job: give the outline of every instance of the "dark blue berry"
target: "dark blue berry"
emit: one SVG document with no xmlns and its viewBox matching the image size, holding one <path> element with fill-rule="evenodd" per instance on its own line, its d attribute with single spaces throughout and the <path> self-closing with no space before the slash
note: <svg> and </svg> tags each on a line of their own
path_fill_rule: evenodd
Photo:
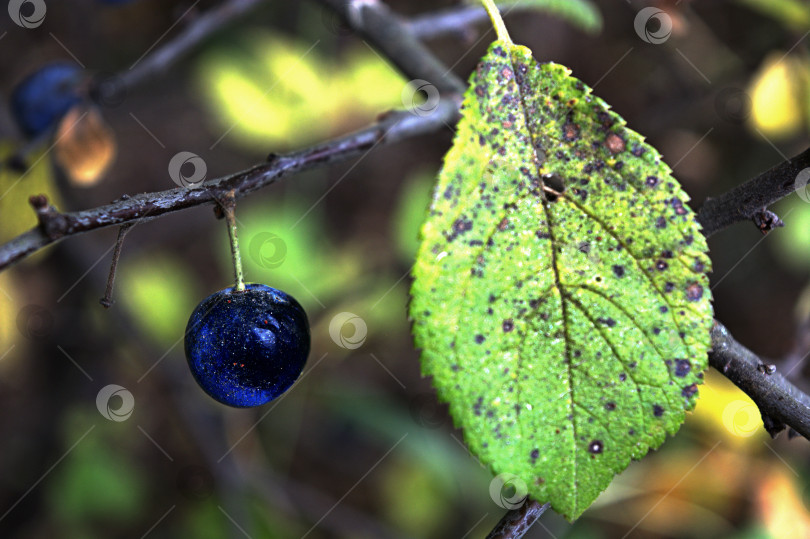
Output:
<svg viewBox="0 0 810 539">
<path fill-rule="evenodd" d="M 82 79 L 80 67 L 71 64 L 58 62 L 44 66 L 20 82 L 14 89 L 11 95 L 11 110 L 18 125 L 25 135 L 29 137 L 34 137 L 44 132 L 56 123 L 73 106 L 81 101 L 79 85 Z"/>
<path fill-rule="evenodd" d="M 249 407 L 262 405 L 278 397 L 294 383 L 302 371 L 310 350 L 310 334 L 307 316 L 300 304 L 288 294 L 262 284 L 248 284 L 245 291 L 236 291 L 233 287 L 218 291 L 202 301 L 193 312 L 188 323 L 185 336 L 185 351 L 189 366 L 198 384 L 213 398 L 224 404 L 236 407 Z"/>
</svg>

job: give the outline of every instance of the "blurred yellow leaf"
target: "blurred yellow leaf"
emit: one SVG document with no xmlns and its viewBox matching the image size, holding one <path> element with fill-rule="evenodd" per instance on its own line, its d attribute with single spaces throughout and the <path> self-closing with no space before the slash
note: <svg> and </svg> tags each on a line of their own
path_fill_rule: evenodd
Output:
<svg viewBox="0 0 810 539">
<path fill-rule="evenodd" d="M 700 424 L 712 432 L 719 434 L 723 439 L 741 447 L 754 444 L 759 448 L 762 440 L 767 438 L 759 410 L 752 400 L 748 396 L 719 373 L 709 369 L 706 373 L 706 381 L 700 390 L 700 397 L 694 412 L 686 421 Z"/>
<path fill-rule="evenodd" d="M 35 226 L 37 222 L 36 216 L 28 202 L 29 196 L 39 194 L 46 194 L 51 204 L 57 207 L 61 207 L 61 199 L 54 181 L 48 157 L 43 150 L 30 155 L 27 159 L 27 169 L 21 172 L 13 169 L 5 165 L 5 161 L 17 150 L 11 143 L 0 142 L 0 176 L 0 242 L 5 242 Z"/>
<path fill-rule="evenodd" d="M 767 57 L 749 85 L 748 91 L 752 100 L 752 114 L 750 120 L 751 127 L 763 133 L 766 137 L 785 138 L 796 134 L 803 128 L 806 111 L 806 101 L 803 82 L 805 77 L 803 64 L 792 57 L 779 52 L 774 52 Z"/>
<path fill-rule="evenodd" d="M 7 271 L 0 274 L 0 355 L 5 354 L 9 348 L 16 345 L 19 335 L 17 328 L 16 320 L 19 308 L 14 296 L 10 295 L 16 290 L 13 285 L 11 273 Z M 0 361 L 0 367 L 7 367 L 10 362 L 4 361 Z"/>
<path fill-rule="evenodd" d="M 345 129 L 344 123 L 361 125 L 383 109 L 399 106 L 404 82 L 398 74 L 365 46 L 349 52 L 340 60 L 325 58 L 317 43 L 307 44 L 264 32 L 255 32 L 244 37 L 242 47 L 231 45 L 214 50 L 200 59 L 197 80 L 207 106 L 216 118 L 218 125 L 215 129 L 237 142 L 266 152 L 268 146 L 289 147 L 315 140 Z"/>
<path fill-rule="evenodd" d="M 61 120 L 56 130 L 54 148 L 54 156 L 72 185 L 78 187 L 89 187 L 95 184 L 102 178 L 113 162 L 116 154 L 116 145 L 113 131 L 106 123 L 99 110 L 94 106 L 79 105 L 72 108 Z"/>
</svg>

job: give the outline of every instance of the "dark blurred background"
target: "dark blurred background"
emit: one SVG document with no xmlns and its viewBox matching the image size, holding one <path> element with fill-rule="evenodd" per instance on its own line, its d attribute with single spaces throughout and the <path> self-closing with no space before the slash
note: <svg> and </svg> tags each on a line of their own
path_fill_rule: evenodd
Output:
<svg viewBox="0 0 810 539">
<path fill-rule="evenodd" d="M 302 379 L 283 398 L 255 410 L 227 409 L 198 389 L 187 369 L 181 343 L 186 322 L 197 302 L 232 282 L 226 228 L 209 207 L 193 208 L 132 228 L 124 245 L 112 309 L 101 308 L 116 229 L 101 230 L 54 245 L 0 275 L 0 537 L 211 537 L 484 537 L 501 516 L 510 493 L 490 496 L 491 476 L 469 453 L 420 371 L 406 316 L 408 274 L 433 180 L 453 139 L 450 129 L 375 150 L 362 159 L 290 177 L 239 202 L 237 214 L 247 279 L 284 289 L 304 304 L 312 324 L 313 348 Z M 361 128 L 385 110 L 402 107 L 406 79 L 315 2 L 270 2 L 217 34 L 171 69 L 103 104 L 95 117 L 101 155 L 115 147 L 115 158 L 107 171 L 77 182 L 73 148 L 46 139 L 27 154 L 22 173 L 5 166 L 0 173 L 0 240 L 6 241 L 36 224 L 27 197 L 43 192 L 63 211 L 89 208 L 135 193 L 175 188 L 167 168 L 178 151 L 194 152 L 204 160 L 209 179 L 244 169 L 268 156 Z M 808 147 L 810 112 L 810 4 L 792 0 L 629 2 L 599 0 L 601 30 L 585 32 L 583 20 L 536 11 L 506 17 L 513 39 L 532 48 L 537 59 L 565 64 L 661 151 L 696 206 Z M 681 434 L 622 474 L 574 525 L 548 512 L 527 537 L 736 537 L 810 537 L 810 470 L 807 440 L 767 437 L 752 401 L 713 371 Z M 802 359 L 810 349 L 810 204 L 795 195 L 776 205 L 787 226 L 763 237 L 752 224 L 739 224 L 710 238 L 716 316 L 748 347 L 773 361 L 803 388 L 810 368 Z M 50 61 L 61 60 L 103 76 L 125 73 L 219 3 L 143 0 L 117 5 L 77 0 L 47 3 L 47 17 L 38 28 L 22 29 L 0 12 L 0 156 L 7 158 L 26 144 L 6 104 L 15 84 Z M 483 25 L 428 42 L 434 52 L 465 79 L 494 35 Z M 391 9 L 408 16 L 454 6 L 447 1 L 390 1 Z M 637 13 L 650 5 L 664 10 L 673 27 L 663 40 L 659 20 L 635 30 Z M 112 383 L 109 403 L 96 397 Z"/>
</svg>

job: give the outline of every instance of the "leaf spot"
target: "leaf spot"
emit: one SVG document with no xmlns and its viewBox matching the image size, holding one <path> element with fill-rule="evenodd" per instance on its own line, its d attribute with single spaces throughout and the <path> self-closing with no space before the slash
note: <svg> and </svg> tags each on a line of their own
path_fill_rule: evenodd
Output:
<svg viewBox="0 0 810 539">
<path fill-rule="evenodd" d="M 610 132 L 606 138 L 605 143 L 608 149 L 612 154 L 616 154 L 620 153 L 624 151 L 626 147 L 625 142 L 618 134 Z"/>
<path fill-rule="evenodd" d="M 689 301 L 697 301 L 701 299 L 703 295 L 703 288 L 700 284 L 696 283 L 690 283 L 687 288 L 686 294 Z"/>
<path fill-rule="evenodd" d="M 691 364 L 688 360 L 684 359 L 678 359 L 675 363 L 675 375 L 679 377 L 685 377 L 691 370 Z"/>
</svg>

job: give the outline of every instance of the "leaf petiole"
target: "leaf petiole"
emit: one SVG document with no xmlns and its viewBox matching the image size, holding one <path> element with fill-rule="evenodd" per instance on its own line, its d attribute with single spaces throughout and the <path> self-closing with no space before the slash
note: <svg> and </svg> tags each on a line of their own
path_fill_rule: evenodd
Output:
<svg viewBox="0 0 810 539">
<path fill-rule="evenodd" d="M 498 8 L 495 4 L 493 0 L 481 0 L 488 13 L 497 33 L 499 40 L 509 45 L 513 44 L 510 36 L 506 28 Z"/>
</svg>

